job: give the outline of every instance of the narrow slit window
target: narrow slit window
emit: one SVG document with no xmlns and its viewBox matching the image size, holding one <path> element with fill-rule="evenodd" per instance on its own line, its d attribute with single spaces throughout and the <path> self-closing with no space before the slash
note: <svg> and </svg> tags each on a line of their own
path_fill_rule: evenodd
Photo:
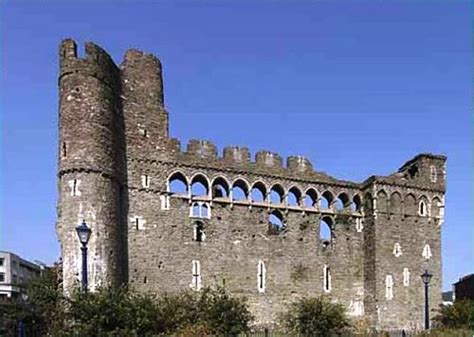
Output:
<svg viewBox="0 0 474 337">
<path fill-rule="evenodd" d="M 62 145 L 62 157 L 65 158 L 67 157 L 67 147 L 66 142 L 63 142 Z"/>
<path fill-rule="evenodd" d="M 77 179 L 73 179 L 68 182 L 70 189 L 71 192 L 70 193 L 71 196 L 80 196 L 81 194 L 81 193 L 79 189 L 79 184 L 80 186 L 81 181 Z"/>
<path fill-rule="evenodd" d="M 204 226 L 202 222 L 195 222 L 193 228 L 194 226 L 194 233 L 193 237 L 196 242 L 203 242 L 205 239 Z"/>
<path fill-rule="evenodd" d="M 266 274 L 266 270 L 264 262 L 261 259 L 258 263 L 257 283 L 259 293 L 263 293 L 265 292 Z"/>
<path fill-rule="evenodd" d="M 191 288 L 197 291 L 201 289 L 201 274 L 200 261 L 194 260 L 192 262 L 192 279 Z"/>
<path fill-rule="evenodd" d="M 327 293 L 331 292 L 332 287 L 331 276 L 331 272 L 329 266 L 325 265 L 323 270 L 323 274 L 324 280 L 323 279 L 324 287 L 324 291 Z"/>
<path fill-rule="evenodd" d="M 409 286 L 410 274 L 409 270 L 408 268 L 404 268 L 403 273 L 403 284 L 405 287 Z"/>
<path fill-rule="evenodd" d="M 419 204 L 419 215 L 422 216 L 426 216 L 427 214 L 427 207 L 425 201 L 421 200 Z"/>
<path fill-rule="evenodd" d="M 393 288 L 394 282 L 393 284 L 393 279 L 392 275 L 386 275 L 386 299 L 388 300 L 392 300 L 393 298 Z"/>
<path fill-rule="evenodd" d="M 142 175 L 141 177 L 142 187 L 145 188 L 149 188 L 150 186 L 150 177 L 147 175 Z"/>
</svg>

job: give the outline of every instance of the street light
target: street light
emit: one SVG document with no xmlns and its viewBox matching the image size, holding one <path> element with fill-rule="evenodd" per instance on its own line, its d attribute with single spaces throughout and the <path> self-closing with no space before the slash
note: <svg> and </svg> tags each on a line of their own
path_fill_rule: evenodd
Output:
<svg viewBox="0 0 474 337">
<path fill-rule="evenodd" d="M 82 246 L 81 245 L 82 257 L 82 274 L 81 285 L 83 293 L 87 292 L 88 285 L 87 266 L 87 244 L 90 238 L 92 230 L 89 228 L 86 223 L 84 219 L 81 224 L 75 228 L 80 242 Z"/>
<path fill-rule="evenodd" d="M 425 330 L 429 330 L 430 326 L 429 319 L 429 304 L 428 289 L 430 281 L 433 275 L 426 270 L 425 271 L 421 276 L 422 279 L 424 284 L 425 294 Z"/>
</svg>

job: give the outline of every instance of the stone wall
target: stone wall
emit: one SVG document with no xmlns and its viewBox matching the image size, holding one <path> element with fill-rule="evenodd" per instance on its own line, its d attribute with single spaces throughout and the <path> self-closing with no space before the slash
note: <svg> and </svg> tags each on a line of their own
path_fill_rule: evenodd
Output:
<svg viewBox="0 0 474 337">
<path fill-rule="evenodd" d="M 138 290 L 159 292 L 222 285 L 236 295 L 247 297 L 258 324 L 271 325 L 287 303 L 299 297 L 320 295 L 344 305 L 352 317 L 365 318 L 376 328 L 412 328 L 422 323 L 423 293 L 420 275 L 426 268 L 434 274 L 431 293 L 432 307 L 441 301 L 441 226 L 444 214 L 445 156 L 421 154 L 406 163 L 395 173 L 385 177 L 373 176 L 361 183 L 339 180 L 315 169 L 307 157 L 291 156 L 284 160 L 279 154 L 263 150 L 257 151 L 253 160 L 247 147 L 227 146 L 220 157 L 217 147 L 208 140 L 191 140 L 183 151 L 179 140 L 168 138 L 168 114 L 164 106 L 161 62 L 156 57 L 134 50 L 128 52 L 120 68 L 98 47 L 90 47 L 86 59 L 78 59 L 74 42 L 66 39 L 61 50 L 60 105 L 60 157 L 58 218 L 57 229 L 63 253 L 65 290 L 69 289 L 78 277 L 79 248 L 73 227 L 84 218 L 92 228 L 90 281 L 93 287 L 104 282 L 117 284 L 128 280 Z M 329 224 L 330 238 L 320 237 L 320 226 Z M 80 195 L 72 193 L 80 180 Z M 276 219 L 282 222 L 281 227 L 269 224 Z M 264 199 L 258 199 L 253 189 L 259 190 Z M 180 182 L 184 188 L 180 192 L 175 185 Z"/>
</svg>

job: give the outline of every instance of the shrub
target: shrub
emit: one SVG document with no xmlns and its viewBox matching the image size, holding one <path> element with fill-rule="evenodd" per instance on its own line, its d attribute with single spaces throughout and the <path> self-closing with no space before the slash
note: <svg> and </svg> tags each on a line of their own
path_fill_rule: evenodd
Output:
<svg viewBox="0 0 474 337">
<path fill-rule="evenodd" d="M 474 328 L 472 321 L 474 318 L 474 302 L 469 300 L 457 300 L 451 305 L 445 306 L 441 305 L 437 315 L 432 319 L 437 327 L 464 329 Z"/>
<path fill-rule="evenodd" d="M 345 309 L 342 305 L 330 303 L 321 298 L 304 298 L 294 302 L 289 305 L 287 310 L 280 318 L 281 322 L 287 329 L 289 333 L 299 334 L 305 336 L 329 336 L 333 333 L 339 333 L 350 325 L 345 313 Z"/>
</svg>

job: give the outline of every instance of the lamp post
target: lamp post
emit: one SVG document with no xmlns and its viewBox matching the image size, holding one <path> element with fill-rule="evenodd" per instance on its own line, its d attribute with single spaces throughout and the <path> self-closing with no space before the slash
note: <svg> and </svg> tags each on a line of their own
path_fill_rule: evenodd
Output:
<svg viewBox="0 0 474 337">
<path fill-rule="evenodd" d="M 87 244 L 90 238 L 92 230 L 89 228 L 86 223 L 84 219 L 81 224 L 75 228 L 80 242 L 82 246 L 81 245 L 82 257 L 82 270 L 81 287 L 83 292 L 86 293 L 88 288 L 87 262 Z"/>
<path fill-rule="evenodd" d="M 426 270 L 425 271 L 421 276 L 422 279 L 424 284 L 425 296 L 425 330 L 429 330 L 430 326 L 429 317 L 429 302 L 428 289 L 430 281 L 433 275 Z"/>
</svg>

